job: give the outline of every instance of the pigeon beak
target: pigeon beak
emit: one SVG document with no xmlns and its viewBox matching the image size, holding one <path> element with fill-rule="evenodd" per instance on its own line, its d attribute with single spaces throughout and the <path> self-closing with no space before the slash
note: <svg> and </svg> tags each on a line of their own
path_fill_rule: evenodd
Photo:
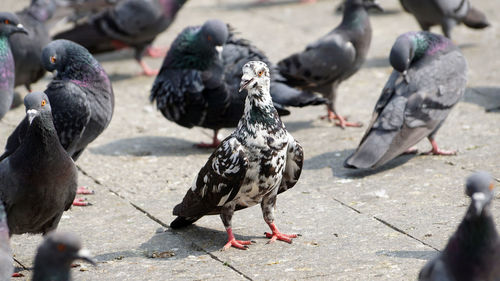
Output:
<svg viewBox="0 0 500 281">
<path fill-rule="evenodd" d="M 482 212 L 484 208 L 487 203 L 488 202 L 487 197 L 483 192 L 477 192 L 472 195 L 473 204 L 472 204 L 477 216 L 479 216 Z"/>
<path fill-rule="evenodd" d="M 27 112 L 29 123 L 30 124 L 31 124 L 34 118 L 39 115 L 39 111 L 38 111 L 34 109 L 29 109 Z"/>
<path fill-rule="evenodd" d="M 78 251 L 75 257 L 75 259 L 78 259 L 89 263 L 95 266 L 97 265 L 95 261 L 92 258 L 89 251 L 85 248 Z"/>
<path fill-rule="evenodd" d="M 240 92 L 247 88 L 252 81 L 253 83 L 254 78 L 248 79 L 246 79 L 242 78 L 242 80 L 240 84 L 239 92 Z"/>
<path fill-rule="evenodd" d="M 27 35 L 28 35 L 28 31 L 25 29 L 23 25 L 19 23 L 16 27 L 15 31 L 13 32 L 18 33 L 23 33 Z"/>
<path fill-rule="evenodd" d="M 220 59 L 222 59 L 222 56 L 223 46 L 216 46 L 215 48 L 217 52 Z"/>
</svg>

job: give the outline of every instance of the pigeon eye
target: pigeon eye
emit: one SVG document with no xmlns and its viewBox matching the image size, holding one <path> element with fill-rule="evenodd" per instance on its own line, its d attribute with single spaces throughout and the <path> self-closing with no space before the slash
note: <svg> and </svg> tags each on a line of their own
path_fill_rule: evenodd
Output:
<svg viewBox="0 0 500 281">
<path fill-rule="evenodd" d="M 208 34 L 207 39 L 208 41 L 212 41 L 212 37 L 209 35 Z"/>
<path fill-rule="evenodd" d="M 60 252 L 64 252 L 66 250 L 66 246 L 63 244 L 58 244 L 57 246 L 57 250 Z"/>
<path fill-rule="evenodd" d="M 46 100 L 42 100 L 41 103 L 41 105 L 42 107 L 46 105 Z"/>
<path fill-rule="evenodd" d="M 6 19 L 7 20 L 4 20 L 5 25 L 6 24 L 9 24 L 10 22 L 10 21 Z"/>
<path fill-rule="evenodd" d="M 260 70 L 258 73 L 259 78 L 260 77 L 264 74 L 264 70 Z"/>
<path fill-rule="evenodd" d="M 489 186 L 489 190 L 493 190 L 494 189 L 494 185 L 492 182 Z"/>
<path fill-rule="evenodd" d="M 57 61 L 55 56 L 51 56 L 50 59 L 51 63 L 55 63 Z"/>
</svg>

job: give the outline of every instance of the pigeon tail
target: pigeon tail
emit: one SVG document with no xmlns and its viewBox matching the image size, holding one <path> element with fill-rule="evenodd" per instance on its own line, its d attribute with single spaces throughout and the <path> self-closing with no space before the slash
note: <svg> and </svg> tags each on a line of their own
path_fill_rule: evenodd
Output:
<svg viewBox="0 0 500 281">
<path fill-rule="evenodd" d="M 359 169 L 374 168 L 382 165 L 389 161 L 400 154 L 398 150 L 391 151 L 390 148 L 394 138 L 398 131 L 385 131 L 373 130 L 360 145 L 358 149 L 348 158 L 344 161 L 344 167 L 348 168 Z"/>
<path fill-rule="evenodd" d="M 201 216 L 199 217 L 182 217 L 180 216 L 170 223 L 170 227 L 174 229 L 177 229 L 189 226 L 190 225 L 197 221 L 197 220 L 201 218 Z"/>
<path fill-rule="evenodd" d="M 283 83 L 275 81 L 271 86 L 271 93 L 273 102 L 281 104 L 285 106 L 302 107 L 312 105 L 316 105 L 327 104 L 328 100 L 315 94 L 311 92 L 306 91 L 302 91 L 291 87 Z"/>
<path fill-rule="evenodd" d="M 469 10 L 463 20 L 463 23 L 468 27 L 475 29 L 482 29 L 487 27 L 491 25 L 490 24 L 486 17 L 486 15 L 482 12 L 471 6 Z"/>
</svg>

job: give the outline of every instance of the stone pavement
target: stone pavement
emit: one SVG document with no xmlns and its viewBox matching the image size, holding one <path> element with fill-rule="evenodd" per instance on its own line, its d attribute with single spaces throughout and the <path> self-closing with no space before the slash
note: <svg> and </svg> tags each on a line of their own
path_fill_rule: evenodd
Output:
<svg viewBox="0 0 500 281">
<path fill-rule="evenodd" d="M 209 140 L 212 131 L 199 128 L 189 130 L 166 120 L 147 100 L 154 78 L 137 76 L 140 70 L 128 50 L 98 58 L 111 77 L 116 97 L 116 109 L 110 126 L 84 153 L 77 163 L 80 170 L 80 183 L 95 190 L 97 194 L 86 196 L 93 205 L 89 207 L 74 207 L 63 216 L 58 229 L 77 232 L 99 262 L 97 267 L 83 265 L 72 270 L 76 280 L 316 280 L 414 280 L 422 266 L 442 248 L 462 218 L 468 205 L 464 192 L 464 180 L 473 170 L 487 170 L 500 179 L 500 114 L 484 110 L 500 105 L 500 64 L 498 57 L 500 46 L 500 22 L 495 12 L 500 6 L 499 1 L 477 0 L 473 4 L 487 13 L 493 27 L 478 32 L 459 25 L 453 32 L 455 42 L 459 44 L 469 62 L 469 87 L 464 99 L 454 109 L 436 137 L 438 142 L 444 149 L 458 149 L 459 155 L 452 157 L 422 156 L 404 156 L 373 172 L 358 172 L 343 168 L 342 163 L 357 145 L 366 128 L 340 129 L 318 119 L 324 107 L 292 109 L 292 115 L 283 119 L 289 130 L 304 148 L 306 159 L 301 179 L 294 188 L 278 197 L 277 224 L 285 233 L 303 234 L 291 244 L 280 242 L 269 244 L 263 234 L 267 229 L 258 206 L 236 213 L 233 221 L 236 238 L 256 240 L 247 252 L 235 249 L 219 251 L 226 241 L 226 234 L 218 216 L 205 217 L 186 230 L 172 231 L 168 227 L 173 206 L 181 200 L 194 176 L 206 161 L 211 151 L 194 148 L 193 143 Z M 206 19 L 217 18 L 230 23 L 245 37 L 264 50 L 274 62 L 301 49 L 336 26 L 342 17 L 333 12 L 338 1 L 320 1 L 316 4 L 303 5 L 290 1 L 275 0 L 272 5 L 252 6 L 253 0 L 191 0 L 181 12 L 172 26 L 154 42 L 159 46 L 167 46 L 185 26 L 202 24 Z M 402 12 L 397 0 L 386 0 L 381 3 L 388 12 L 371 16 L 374 34 L 368 60 L 360 72 L 340 86 L 338 103 L 340 112 L 354 119 L 368 123 L 374 105 L 391 71 L 387 59 L 391 45 L 400 33 L 419 29 L 412 16 Z M 29 277 L 35 250 L 42 237 L 23 235 L 12 238 L 13 251 L 25 278 Z M 0 121 L 0 148 L 24 114 L 24 108 L 16 108 Z M 2 0 L 2 10 L 17 11 L 30 1 Z M 500 201 L 497 197 L 492 204 L 496 221 L 500 221 Z M 43 90 L 50 79 L 49 75 L 34 86 L 34 90 Z M 162 59 L 147 59 L 152 66 L 160 67 Z M 431 146 L 424 140 L 418 147 L 426 151 Z M 17 88 L 23 95 L 26 89 Z M 223 130 L 225 136 L 232 130 Z"/>
</svg>

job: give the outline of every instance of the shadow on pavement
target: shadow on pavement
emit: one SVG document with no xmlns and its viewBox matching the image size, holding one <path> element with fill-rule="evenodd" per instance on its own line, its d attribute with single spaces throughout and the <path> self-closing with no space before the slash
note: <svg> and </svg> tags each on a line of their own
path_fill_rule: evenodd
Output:
<svg viewBox="0 0 500 281">
<path fill-rule="evenodd" d="M 211 150 L 201 149 L 195 147 L 194 144 L 183 139 L 169 137 L 151 136 L 143 136 L 138 137 L 119 139 L 103 145 L 88 149 L 93 153 L 102 155 L 117 156 L 129 155 L 134 156 L 181 156 L 197 154 L 208 154 L 212 152 Z"/>
<path fill-rule="evenodd" d="M 334 177 L 345 178 L 360 178 L 382 172 L 383 171 L 389 170 L 404 164 L 417 155 L 413 154 L 409 155 L 402 155 L 392 160 L 386 164 L 376 169 L 362 169 L 360 170 L 344 168 L 343 163 L 354 151 L 354 149 L 345 149 L 347 150 L 336 151 L 323 153 L 305 161 L 304 165 L 304 169 L 321 169 L 327 167 L 331 168 Z"/>
<path fill-rule="evenodd" d="M 464 102 L 476 104 L 480 106 L 485 108 L 485 111 L 490 112 L 500 112 L 500 87 L 471 87 L 467 88 L 463 99 Z"/>
</svg>

